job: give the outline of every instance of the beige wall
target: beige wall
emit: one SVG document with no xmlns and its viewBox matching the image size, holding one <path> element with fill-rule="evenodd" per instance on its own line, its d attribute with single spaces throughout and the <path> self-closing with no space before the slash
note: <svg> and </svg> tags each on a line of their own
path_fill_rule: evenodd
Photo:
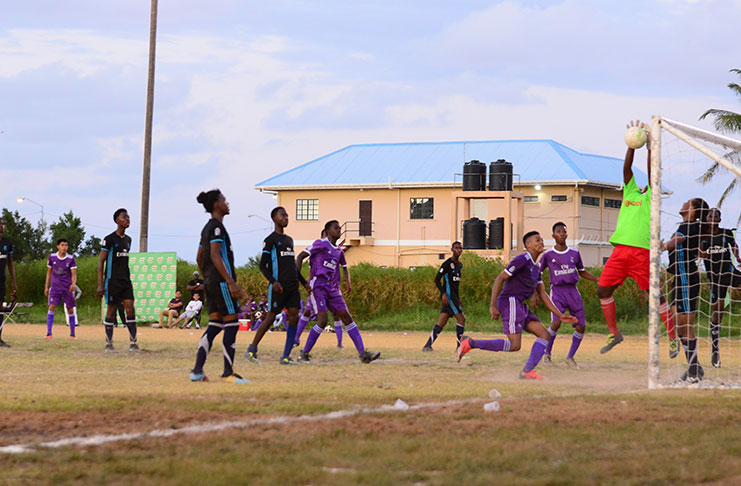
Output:
<svg viewBox="0 0 741 486">
<path fill-rule="evenodd" d="M 359 246 L 354 246 L 347 251 L 348 263 L 370 262 L 380 265 L 405 267 L 440 263 L 439 254 L 450 255 L 452 212 L 452 188 L 394 188 L 390 189 L 351 189 L 279 191 L 278 203 L 287 209 L 290 219 L 287 233 L 293 237 L 298 248 L 318 238 L 325 222 L 335 218 L 341 223 L 359 220 L 359 200 L 373 200 L 373 237 Z M 553 244 L 551 227 L 557 221 L 565 221 L 569 230 L 569 243 L 582 240 L 578 247 L 587 266 L 601 265 L 603 258 L 610 255 L 613 247 L 607 242 L 614 230 L 619 209 L 604 208 L 604 198 L 622 199 L 622 191 L 589 186 L 562 185 L 558 186 L 543 186 L 540 191 L 531 186 L 514 187 L 526 196 L 538 196 L 538 202 L 524 202 L 524 232 L 535 230 L 541 233 L 548 247 Z M 410 198 L 430 197 L 434 199 L 434 218 L 429 220 L 410 220 Z M 319 199 L 318 221 L 296 221 L 296 199 Z M 592 207 L 581 204 L 581 195 L 600 197 L 600 207 Z M 553 195 L 566 195 L 565 202 L 551 202 Z M 500 253 L 485 251 L 487 256 Z M 488 214 L 490 220 L 498 214 Z"/>
</svg>

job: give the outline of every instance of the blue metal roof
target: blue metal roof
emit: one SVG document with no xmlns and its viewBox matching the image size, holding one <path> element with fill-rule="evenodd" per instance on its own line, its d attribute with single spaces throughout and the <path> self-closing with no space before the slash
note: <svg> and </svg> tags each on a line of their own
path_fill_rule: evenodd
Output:
<svg viewBox="0 0 741 486">
<path fill-rule="evenodd" d="M 622 183 L 622 159 L 581 153 L 552 140 L 518 140 L 371 144 L 351 145 L 311 161 L 258 183 L 255 188 L 262 189 L 310 186 L 355 186 L 359 185 L 453 183 L 454 179 L 460 184 L 461 177 L 453 175 L 462 173 L 463 162 L 475 159 L 486 163 L 499 159 L 505 159 L 513 163 L 513 171 L 523 183 L 530 181 L 546 182 L 551 181 L 589 181 L 617 185 Z M 637 183 L 644 186 L 647 180 L 646 173 L 634 166 Z"/>
</svg>

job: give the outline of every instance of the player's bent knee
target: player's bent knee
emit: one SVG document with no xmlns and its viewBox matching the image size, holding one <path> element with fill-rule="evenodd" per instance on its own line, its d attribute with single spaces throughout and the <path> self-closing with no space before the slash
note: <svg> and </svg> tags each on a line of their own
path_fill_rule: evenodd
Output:
<svg viewBox="0 0 741 486">
<path fill-rule="evenodd" d="M 514 343 L 510 345 L 510 352 L 515 352 L 520 350 L 521 348 L 521 344 L 519 343 Z"/>
</svg>

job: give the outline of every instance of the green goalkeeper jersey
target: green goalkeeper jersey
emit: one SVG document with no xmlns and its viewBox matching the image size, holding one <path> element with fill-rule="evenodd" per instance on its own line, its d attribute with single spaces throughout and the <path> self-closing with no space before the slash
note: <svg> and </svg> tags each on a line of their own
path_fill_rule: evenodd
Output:
<svg viewBox="0 0 741 486">
<path fill-rule="evenodd" d="M 623 199 L 617 222 L 616 229 L 609 241 L 614 245 L 624 245 L 642 248 L 649 249 L 650 245 L 650 209 L 651 191 L 650 187 L 643 194 L 637 185 L 633 176 L 623 189 Z"/>
</svg>

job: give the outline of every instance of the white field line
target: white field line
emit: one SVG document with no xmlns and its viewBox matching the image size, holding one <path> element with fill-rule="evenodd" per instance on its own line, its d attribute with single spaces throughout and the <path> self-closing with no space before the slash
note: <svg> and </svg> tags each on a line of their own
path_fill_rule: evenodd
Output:
<svg viewBox="0 0 741 486">
<path fill-rule="evenodd" d="M 318 415 L 282 416 L 249 420 L 230 421 L 193 425 L 175 429 L 155 429 L 147 432 L 83 436 L 78 436 L 44 442 L 36 442 L 9 445 L 0 447 L 0 454 L 16 454 L 29 453 L 42 448 L 53 449 L 70 446 L 95 446 L 110 443 L 150 438 L 164 438 L 179 435 L 188 435 L 232 429 L 238 429 L 266 425 L 281 425 L 304 422 L 331 421 L 359 415 L 364 415 L 406 411 L 390 405 L 383 405 L 378 407 L 370 407 L 340 410 Z M 527 399 L 538 400 L 552 398 L 566 398 L 587 395 L 601 395 L 628 394 L 648 392 L 644 387 L 640 389 L 601 393 L 578 392 L 558 394 L 540 394 L 528 396 L 510 397 L 501 397 L 498 401 L 513 401 Z M 409 406 L 408 410 L 413 412 L 417 410 L 478 403 L 493 400 L 489 398 L 475 398 L 473 399 L 422 403 Z"/>
</svg>

